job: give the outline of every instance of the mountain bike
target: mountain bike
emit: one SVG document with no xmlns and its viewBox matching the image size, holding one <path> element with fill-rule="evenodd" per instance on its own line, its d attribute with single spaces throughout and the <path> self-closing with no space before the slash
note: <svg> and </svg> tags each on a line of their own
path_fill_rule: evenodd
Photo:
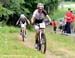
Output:
<svg viewBox="0 0 75 58">
<path fill-rule="evenodd" d="M 22 23 L 21 32 L 22 40 L 23 42 L 26 37 L 26 31 L 25 30 L 26 26 L 23 24 Z"/>
<path fill-rule="evenodd" d="M 44 31 L 45 27 L 45 23 L 41 23 L 39 24 L 38 25 L 40 30 L 38 40 L 38 45 L 37 49 L 43 53 L 47 52 L 46 51 L 46 37 Z"/>
</svg>

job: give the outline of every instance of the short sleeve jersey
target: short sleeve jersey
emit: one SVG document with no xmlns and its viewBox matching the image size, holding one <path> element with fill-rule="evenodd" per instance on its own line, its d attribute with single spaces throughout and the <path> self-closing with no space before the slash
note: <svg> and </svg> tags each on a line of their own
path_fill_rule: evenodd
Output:
<svg viewBox="0 0 75 58">
<path fill-rule="evenodd" d="M 27 23 L 26 22 L 26 18 L 19 18 L 20 25 L 21 24 Z"/>
<path fill-rule="evenodd" d="M 33 14 L 33 15 L 35 18 L 35 23 L 41 23 L 44 19 L 47 14 L 48 13 L 44 10 L 43 9 L 41 15 L 38 11 L 38 9 L 36 9 Z"/>
</svg>

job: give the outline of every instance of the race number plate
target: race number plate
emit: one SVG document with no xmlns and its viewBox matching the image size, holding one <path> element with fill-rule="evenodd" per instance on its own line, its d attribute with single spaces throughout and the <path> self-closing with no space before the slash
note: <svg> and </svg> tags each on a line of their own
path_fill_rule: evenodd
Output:
<svg viewBox="0 0 75 58">
<path fill-rule="evenodd" d="M 43 22 L 44 23 L 40 23 L 40 28 L 45 28 L 45 23 Z"/>
<path fill-rule="evenodd" d="M 25 24 L 21 24 L 21 27 L 25 27 Z"/>
</svg>

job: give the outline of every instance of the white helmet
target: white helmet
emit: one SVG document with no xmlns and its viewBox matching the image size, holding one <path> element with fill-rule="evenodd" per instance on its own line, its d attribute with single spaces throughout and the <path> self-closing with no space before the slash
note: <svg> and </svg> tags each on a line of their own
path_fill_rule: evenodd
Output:
<svg viewBox="0 0 75 58">
<path fill-rule="evenodd" d="M 37 6 L 38 9 L 39 7 L 44 8 L 44 4 L 42 3 L 38 3 Z"/>
<path fill-rule="evenodd" d="M 25 18 L 25 16 L 26 15 L 22 14 L 21 13 L 20 18 Z"/>
</svg>

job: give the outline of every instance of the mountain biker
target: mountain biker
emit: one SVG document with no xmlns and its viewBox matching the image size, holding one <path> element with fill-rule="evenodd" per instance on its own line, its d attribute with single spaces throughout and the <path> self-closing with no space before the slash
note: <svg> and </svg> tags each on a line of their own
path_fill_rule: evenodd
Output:
<svg viewBox="0 0 75 58">
<path fill-rule="evenodd" d="M 21 33 L 24 29 L 25 34 L 26 32 L 26 26 L 27 24 L 26 23 L 30 24 L 30 22 L 26 17 L 24 14 L 21 14 L 19 19 L 16 23 L 17 26 L 20 22 L 21 28 Z"/>
<path fill-rule="evenodd" d="M 51 21 L 51 20 L 47 13 L 44 9 L 44 4 L 40 3 L 37 4 L 37 8 L 33 13 L 33 14 L 31 18 L 31 24 L 34 25 L 35 23 L 35 48 L 37 48 L 38 44 L 37 45 L 38 41 L 39 30 L 39 26 L 36 24 L 43 23 L 45 18 L 46 17 L 47 17 L 50 23 Z"/>
</svg>

